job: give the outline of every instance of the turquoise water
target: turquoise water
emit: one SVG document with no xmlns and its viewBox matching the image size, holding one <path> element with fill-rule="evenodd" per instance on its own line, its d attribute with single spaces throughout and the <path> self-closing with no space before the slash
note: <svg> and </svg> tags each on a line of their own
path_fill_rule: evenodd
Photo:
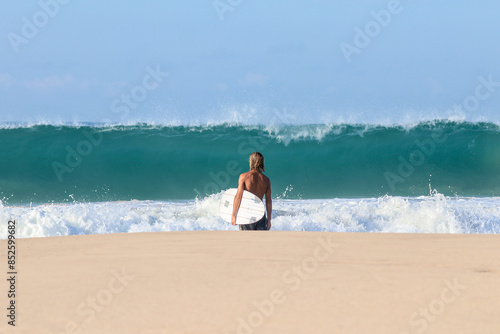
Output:
<svg viewBox="0 0 500 334">
<path fill-rule="evenodd" d="M 86 124 L 82 125 L 37 125 L 31 126 L 5 125 L 0 128 L 0 198 L 8 205 L 36 203 L 97 202 L 138 199 L 168 201 L 201 198 L 236 186 L 239 173 L 248 170 L 248 155 L 255 150 L 262 152 L 266 159 L 266 173 L 272 181 L 273 197 L 284 199 L 317 199 L 381 197 L 385 195 L 415 197 L 429 195 L 431 189 L 446 196 L 492 197 L 500 195 L 500 128 L 497 124 L 442 121 L 435 121 L 403 126 L 386 126 L 365 124 L 249 126 L 223 124 L 211 126 L 165 126 L 141 124 L 131 126 Z"/>
</svg>

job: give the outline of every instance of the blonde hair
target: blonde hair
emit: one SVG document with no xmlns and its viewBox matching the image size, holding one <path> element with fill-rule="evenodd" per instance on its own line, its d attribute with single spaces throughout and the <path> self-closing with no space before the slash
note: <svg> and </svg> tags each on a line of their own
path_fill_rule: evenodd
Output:
<svg viewBox="0 0 500 334">
<path fill-rule="evenodd" d="M 264 157 L 261 153 L 256 151 L 251 154 L 249 160 L 250 166 L 250 170 L 256 170 L 260 172 L 264 172 L 265 170 L 264 161 Z"/>
</svg>

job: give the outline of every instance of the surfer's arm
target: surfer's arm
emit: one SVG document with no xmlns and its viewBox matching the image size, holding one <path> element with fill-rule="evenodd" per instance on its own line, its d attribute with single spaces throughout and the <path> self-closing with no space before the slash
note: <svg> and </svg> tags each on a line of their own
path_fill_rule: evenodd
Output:
<svg viewBox="0 0 500 334">
<path fill-rule="evenodd" d="M 233 204 L 233 208 L 232 217 L 231 221 L 232 225 L 236 225 L 236 219 L 237 213 L 241 204 L 241 202 L 244 190 L 244 179 L 242 175 L 241 175 L 239 179 L 238 185 L 238 189 L 235 196 Z"/>
<path fill-rule="evenodd" d="M 271 228 L 272 209 L 271 187 L 271 186 L 270 182 L 269 180 L 269 185 L 267 190 L 265 194 L 266 202 L 266 206 L 268 225 L 268 230 L 272 229 Z"/>
</svg>

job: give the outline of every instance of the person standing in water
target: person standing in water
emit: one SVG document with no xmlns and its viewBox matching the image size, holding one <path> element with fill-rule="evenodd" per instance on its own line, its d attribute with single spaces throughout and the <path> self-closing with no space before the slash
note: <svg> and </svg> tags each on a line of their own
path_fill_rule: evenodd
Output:
<svg viewBox="0 0 500 334">
<path fill-rule="evenodd" d="M 262 200 L 265 194 L 266 200 L 266 213 L 262 219 L 254 223 L 250 224 L 239 225 L 239 230 L 270 230 L 271 226 L 272 209 L 271 188 L 271 183 L 268 177 L 262 174 L 265 170 L 264 161 L 264 156 L 259 152 L 253 152 L 250 156 L 249 161 L 250 167 L 250 171 L 240 175 L 239 179 L 237 192 L 234 199 L 231 223 L 236 226 L 236 216 L 241 203 L 244 189 L 251 192 Z"/>
</svg>

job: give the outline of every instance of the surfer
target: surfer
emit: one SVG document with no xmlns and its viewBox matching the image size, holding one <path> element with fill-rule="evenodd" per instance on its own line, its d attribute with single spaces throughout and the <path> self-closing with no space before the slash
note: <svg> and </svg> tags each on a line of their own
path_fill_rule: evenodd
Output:
<svg viewBox="0 0 500 334">
<path fill-rule="evenodd" d="M 264 156 L 259 152 L 253 152 L 250 156 L 249 161 L 250 167 L 250 171 L 240 175 L 238 183 L 238 189 L 234 199 L 231 223 L 236 226 L 236 216 L 241 203 L 244 189 L 251 192 L 262 200 L 265 194 L 266 200 L 266 210 L 269 217 L 267 218 L 265 213 L 263 218 L 255 223 L 249 224 L 239 225 L 240 230 L 270 230 L 271 226 L 272 207 L 271 190 L 271 184 L 269 178 L 262 174 L 265 170 L 264 163 Z"/>
</svg>

